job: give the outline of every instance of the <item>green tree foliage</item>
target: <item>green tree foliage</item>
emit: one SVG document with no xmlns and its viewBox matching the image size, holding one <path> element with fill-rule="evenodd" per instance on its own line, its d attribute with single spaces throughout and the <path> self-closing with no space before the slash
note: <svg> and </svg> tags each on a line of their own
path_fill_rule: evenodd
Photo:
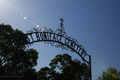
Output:
<svg viewBox="0 0 120 80">
<path fill-rule="evenodd" d="M 61 55 L 60 53 L 59 55 L 55 55 L 57 56 L 53 59 L 52 58 L 50 65 L 49 63 L 50 68 L 46 67 L 42 68 L 37 72 L 38 76 L 38 79 L 41 80 L 88 80 L 89 76 L 89 70 L 88 66 L 84 63 L 82 63 L 78 60 L 76 59 L 72 60 L 70 55 L 66 54 Z"/>
<path fill-rule="evenodd" d="M 9 25 L 0 24 L 0 75 L 22 75 L 26 73 L 28 71 L 32 70 L 31 73 L 32 71 L 36 72 L 33 69 L 33 67 L 37 65 L 38 53 L 35 49 L 28 49 L 27 45 L 23 44 L 28 42 L 28 36 L 26 35 L 21 31 L 17 29 L 14 29 Z"/>
<path fill-rule="evenodd" d="M 117 71 L 116 68 L 112 68 L 110 67 L 106 70 L 108 71 L 103 71 L 102 76 L 102 77 L 99 76 L 98 80 L 120 80 L 120 71 Z"/>
</svg>

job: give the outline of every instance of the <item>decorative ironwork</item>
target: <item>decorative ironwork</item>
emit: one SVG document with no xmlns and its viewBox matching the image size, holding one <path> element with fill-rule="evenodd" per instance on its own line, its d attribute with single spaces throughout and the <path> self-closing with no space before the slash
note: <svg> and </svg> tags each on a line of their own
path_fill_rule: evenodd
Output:
<svg viewBox="0 0 120 80">
<path fill-rule="evenodd" d="M 63 26 L 63 20 L 64 22 L 63 18 L 60 19 L 61 21 L 59 28 L 55 31 L 49 28 L 48 29 L 45 27 L 44 27 L 39 30 L 34 27 L 35 28 L 32 28 L 29 32 L 28 30 L 26 35 L 28 35 L 28 43 L 25 43 L 31 45 L 32 43 L 37 42 L 44 41 L 44 43 L 49 44 L 58 48 L 59 47 L 63 49 L 68 51 L 69 50 L 73 52 L 75 52 L 81 57 L 83 61 L 87 63 L 90 69 L 91 72 L 91 56 L 86 53 L 85 48 L 81 45 L 79 45 L 78 41 L 75 39 L 69 36 L 67 36 L 65 30 Z M 85 60 L 85 57 L 87 56 L 89 57 L 89 61 Z M 36 37 L 34 36 L 33 38 L 33 35 L 36 35 Z"/>
</svg>

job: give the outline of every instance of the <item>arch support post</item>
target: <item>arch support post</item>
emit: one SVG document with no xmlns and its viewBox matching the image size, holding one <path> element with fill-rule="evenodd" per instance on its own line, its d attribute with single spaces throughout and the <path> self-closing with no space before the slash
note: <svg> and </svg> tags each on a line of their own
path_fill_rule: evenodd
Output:
<svg viewBox="0 0 120 80">
<path fill-rule="evenodd" d="M 91 56 L 89 54 L 89 58 L 90 70 L 90 80 L 92 80 L 92 75 L 91 64 Z"/>
</svg>

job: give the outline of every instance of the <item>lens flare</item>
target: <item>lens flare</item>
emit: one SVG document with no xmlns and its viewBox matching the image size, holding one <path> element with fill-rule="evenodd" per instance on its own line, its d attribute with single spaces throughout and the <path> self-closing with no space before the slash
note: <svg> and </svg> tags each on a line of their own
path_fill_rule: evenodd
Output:
<svg viewBox="0 0 120 80">
<path fill-rule="evenodd" d="M 25 16 L 24 19 L 27 19 Z"/>
<path fill-rule="evenodd" d="M 39 27 L 39 25 L 35 25 L 38 27 Z"/>
<path fill-rule="evenodd" d="M 42 28 L 42 31 L 44 31 L 44 28 Z"/>
<path fill-rule="evenodd" d="M 37 23 L 33 22 L 33 26 L 34 25 Z"/>
<path fill-rule="evenodd" d="M 34 25 L 37 27 L 39 27 L 38 23 L 37 26 L 35 22 L 33 22 L 33 26 Z M 24 17 L 22 13 L 21 15 L 20 13 L 20 16 L 23 16 L 23 17 L 26 21 L 27 17 Z M 44 31 L 44 28 L 42 28 L 42 31 Z M 1 9 L 1 5 L 0 7 Z"/>
</svg>

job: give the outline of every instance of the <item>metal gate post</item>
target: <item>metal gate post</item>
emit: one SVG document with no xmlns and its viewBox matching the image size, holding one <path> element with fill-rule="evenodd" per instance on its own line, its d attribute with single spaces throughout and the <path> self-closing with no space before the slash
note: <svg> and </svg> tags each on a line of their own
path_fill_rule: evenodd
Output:
<svg viewBox="0 0 120 80">
<path fill-rule="evenodd" d="M 92 76 L 91 65 L 91 56 L 89 54 L 89 58 L 90 70 L 90 80 L 92 80 Z"/>
</svg>

